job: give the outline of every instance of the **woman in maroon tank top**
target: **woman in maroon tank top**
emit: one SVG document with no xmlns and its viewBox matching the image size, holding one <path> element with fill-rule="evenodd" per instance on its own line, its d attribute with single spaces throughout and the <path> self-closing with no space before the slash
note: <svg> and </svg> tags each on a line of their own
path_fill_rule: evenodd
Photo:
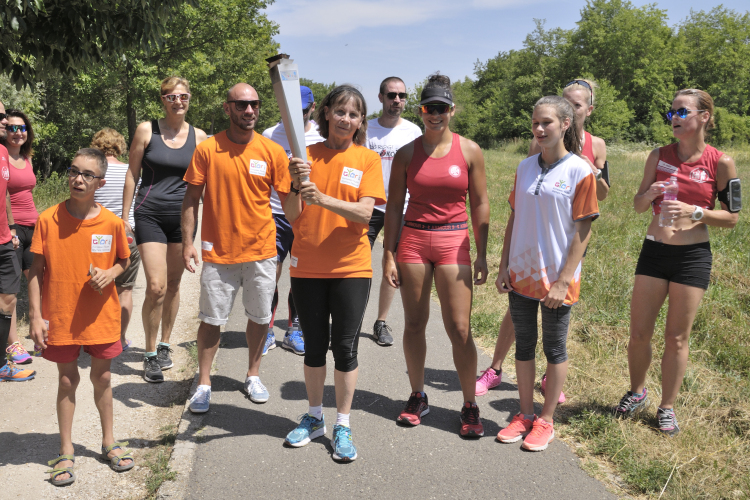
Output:
<svg viewBox="0 0 750 500">
<path fill-rule="evenodd" d="M 585 121 L 591 114 L 594 108 L 596 84 L 592 80 L 577 79 L 568 83 L 563 90 L 563 97 L 571 103 L 576 114 L 576 125 L 578 129 L 578 136 L 583 138 L 581 146 L 581 157 L 586 160 L 593 172 L 597 178 L 597 201 L 602 201 L 608 196 L 609 186 L 600 173 L 604 169 L 606 158 L 606 145 L 603 139 L 592 135 L 584 130 Z M 481 373 L 476 382 L 476 396 L 484 395 L 490 389 L 498 386 L 501 381 L 502 365 L 510 349 L 515 341 L 515 334 L 509 308 L 501 323 L 491 365 Z M 536 140 L 532 139 L 528 153 L 528 157 L 541 153 L 541 149 Z M 541 380 L 541 389 L 543 394 L 546 387 L 546 374 Z M 563 404 L 566 399 L 565 393 L 561 392 L 558 403 Z"/>
<path fill-rule="evenodd" d="M 721 195 L 721 210 L 714 210 L 717 193 L 727 188 L 729 181 L 737 177 L 734 161 L 705 142 L 706 133 L 713 127 L 713 99 L 705 92 L 694 88 L 677 91 L 668 115 L 674 136 L 679 142 L 652 151 L 647 159 L 642 182 L 634 200 L 635 212 L 642 213 L 652 208 L 652 217 L 636 268 L 631 303 L 630 334 L 628 357 L 630 389 L 621 400 L 616 410 L 617 415 L 625 417 L 644 408 L 647 401 L 646 377 L 652 358 L 651 342 L 657 317 L 665 300 L 669 296 L 665 334 L 665 346 L 661 364 L 661 400 L 657 413 L 660 431 L 672 437 L 679 432 L 674 410 L 674 404 L 686 370 L 689 337 L 699 304 L 709 284 L 712 262 L 708 226 L 734 228 L 739 214 L 730 212 Z M 679 190 L 676 200 L 662 200 L 665 185 L 671 175 L 676 177 Z M 661 215 L 668 219 L 660 224 Z"/>
<path fill-rule="evenodd" d="M 487 194 L 484 162 L 481 150 L 474 142 L 452 133 L 449 126 L 454 110 L 449 78 L 440 74 L 430 76 L 421 96 L 420 109 L 425 131 L 423 136 L 404 146 L 397 152 L 393 160 L 386 213 L 383 267 L 384 277 L 394 288 L 400 288 L 405 314 L 404 351 L 412 392 L 405 408 L 396 421 L 405 425 L 418 425 L 429 410 L 424 384 L 426 349 L 425 331 L 429 315 L 430 296 L 433 279 L 439 296 L 444 324 L 453 347 L 453 355 L 463 394 L 460 435 L 479 438 L 484 432 L 474 394 L 477 355 L 470 329 L 470 318 L 472 295 L 472 273 L 469 249 L 468 225 L 465 202 L 468 191 L 477 255 L 474 263 L 473 284 L 481 286 L 487 279 L 486 249 L 489 221 L 489 202 Z M 397 253 L 396 248 L 407 187 L 411 194 Z"/>
</svg>

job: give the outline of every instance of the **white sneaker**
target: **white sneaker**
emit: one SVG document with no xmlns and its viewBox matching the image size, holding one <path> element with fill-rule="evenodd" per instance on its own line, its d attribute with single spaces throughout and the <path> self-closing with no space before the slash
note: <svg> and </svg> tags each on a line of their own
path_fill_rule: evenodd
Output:
<svg viewBox="0 0 750 500">
<path fill-rule="evenodd" d="M 204 413 L 209 410 L 211 395 L 211 387 L 206 385 L 200 385 L 190 400 L 189 408 L 192 413 Z"/>
<path fill-rule="evenodd" d="M 245 390 L 252 402 L 259 403 L 264 403 L 268 401 L 269 397 L 269 393 L 265 387 L 257 376 L 246 377 L 245 386 Z"/>
</svg>

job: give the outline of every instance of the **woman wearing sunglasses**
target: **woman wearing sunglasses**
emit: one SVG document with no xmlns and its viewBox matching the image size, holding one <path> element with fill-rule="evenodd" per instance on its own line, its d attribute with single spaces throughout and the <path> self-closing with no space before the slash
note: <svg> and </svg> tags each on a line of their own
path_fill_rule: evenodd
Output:
<svg viewBox="0 0 750 500">
<path fill-rule="evenodd" d="M 33 154 L 32 146 L 34 138 L 34 132 L 28 117 L 21 110 L 11 109 L 7 111 L 6 138 L 1 143 L 6 146 L 9 154 L 10 174 L 8 181 L 8 191 L 14 222 L 10 229 L 15 229 L 19 244 L 16 252 L 24 275 L 27 279 L 33 258 L 30 248 L 36 222 L 39 214 L 35 206 L 32 193 L 36 183 L 36 179 L 31 162 Z M 32 359 L 19 340 L 16 328 L 16 313 L 14 309 L 6 353 L 15 364 L 24 364 L 31 363 Z"/>
<path fill-rule="evenodd" d="M 197 145 L 208 137 L 203 131 L 188 124 L 186 120 L 190 99 L 189 81 L 178 77 L 169 77 L 162 81 L 160 98 L 165 114 L 164 118 L 142 123 L 138 126 L 131 144 L 122 204 L 122 217 L 128 230 L 135 235 L 147 283 L 142 315 L 146 340 L 144 366 L 144 380 L 156 383 L 164 381 L 162 370 L 173 367 L 169 340 L 179 306 L 179 287 L 184 267 L 182 258 L 181 209 L 187 183 L 183 179 Z M 131 227 L 128 216 L 132 204 L 135 204 L 134 214 L 135 228 Z M 134 201 L 134 193 L 140 177 L 141 183 Z M 156 341 L 161 323 L 161 335 L 158 347 Z"/>
<path fill-rule="evenodd" d="M 447 76 L 436 74 L 430 76 L 421 96 L 419 111 L 425 127 L 424 135 L 405 145 L 396 154 L 393 160 L 386 214 L 383 266 L 384 279 L 393 287 L 400 288 L 405 313 L 404 352 L 412 392 L 404 410 L 396 420 L 403 425 L 416 426 L 429 411 L 428 400 L 424 387 L 426 348 L 425 332 L 429 314 L 431 287 L 434 280 L 440 301 L 444 325 L 453 347 L 453 356 L 463 394 L 460 422 L 460 436 L 479 437 L 485 434 L 475 400 L 476 348 L 470 330 L 470 318 L 472 299 L 472 268 L 465 198 L 468 192 L 477 254 L 474 264 L 473 285 L 482 285 L 487 279 L 486 249 L 490 212 L 483 155 L 477 144 L 452 132 L 449 127 L 454 110 L 450 80 Z M 396 245 L 407 187 L 410 197 L 397 252 Z"/>
<path fill-rule="evenodd" d="M 688 357 L 690 331 L 700 303 L 709 284 L 712 262 L 708 226 L 733 228 L 738 220 L 739 181 L 733 159 L 705 143 L 706 134 L 714 125 L 714 100 L 705 92 L 694 88 L 677 91 L 667 117 L 671 122 L 673 133 L 678 142 L 652 151 L 646 162 L 642 183 L 634 198 L 634 209 L 640 214 L 651 208 L 652 216 L 635 271 L 635 280 L 631 302 L 630 339 L 628 347 L 628 361 L 631 389 L 624 395 L 616 409 L 616 415 L 626 417 L 645 408 L 647 401 L 646 375 L 652 359 L 651 343 L 658 314 L 665 300 L 669 296 L 665 333 L 665 346 L 661 364 L 661 399 L 657 412 L 659 431 L 672 437 L 680 431 L 673 407 L 684 376 Z M 679 190 L 676 200 L 664 200 L 663 194 L 670 177 L 676 177 Z M 717 194 L 721 204 L 721 210 L 714 210 Z M 660 226 L 660 214 L 669 222 Z"/>
<path fill-rule="evenodd" d="M 572 105 L 575 112 L 577 133 L 581 143 L 579 152 L 581 157 L 589 166 L 596 179 L 596 194 L 598 201 L 603 201 L 609 193 L 608 174 L 604 176 L 606 157 L 606 145 L 603 139 L 592 135 L 584 129 L 586 119 L 590 116 L 594 109 L 595 96 L 594 89 L 597 85 L 591 80 L 577 79 L 567 83 L 563 90 L 563 97 Z M 476 396 L 485 395 L 491 389 L 500 385 L 502 374 L 502 365 L 515 339 L 509 308 L 501 323 L 491 365 L 476 380 Z M 535 138 L 531 140 L 528 157 L 541 153 L 542 149 Z M 541 380 L 541 391 L 543 395 L 546 388 L 546 373 Z M 558 403 L 563 404 L 567 398 L 561 390 Z"/>
</svg>

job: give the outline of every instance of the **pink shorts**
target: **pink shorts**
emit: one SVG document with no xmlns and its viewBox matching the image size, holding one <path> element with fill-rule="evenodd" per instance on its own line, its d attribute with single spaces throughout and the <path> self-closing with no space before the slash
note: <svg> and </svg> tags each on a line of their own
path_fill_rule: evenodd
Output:
<svg viewBox="0 0 750 500">
<path fill-rule="evenodd" d="M 79 356 L 81 348 L 92 357 L 99 359 L 112 359 L 118 356 L 122 351 L 122 345 L 120 339 L 114 342 L 107 344 L 85 345 L 63 345 L 57 346 L 49 345 L 42 352 L 43 358 L 56 363 L 69 363 L 75 361 Z"/>
<path fill-rule="evenodd" d="M 402 231 L 397 250 L 397 263 L 430 263 L 434 266 L 455 264 L 462 265 L 471 265 L 470 252 L 470 243 L 468 229 L 452 230 L 423 230 L 405 226 Z"/>
</svg>

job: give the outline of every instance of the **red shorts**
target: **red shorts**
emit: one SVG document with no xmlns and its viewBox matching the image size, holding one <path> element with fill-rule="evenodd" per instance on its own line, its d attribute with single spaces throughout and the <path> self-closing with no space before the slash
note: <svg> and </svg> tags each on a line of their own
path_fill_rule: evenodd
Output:
<svg viewBox="0 0 750 500">
<path fill-rule="evenodd" d="M 69 363 L 75 361 L 79 356 L 81 348 L 92 357 L 99 359 L 112 359 L 118 356 L 122 351 L 122 344 L 120 340 L 107 344 L 85 345 L 65 345 L 57 346 L 49 345 L 43 350 L 42 355 L 43 358 L 56 363 Z"/>
<path fill-rule="evenodd" d="M 434 266 L 455 264 L 462 265 L 471 265 L 470 252 L 470 243 L 468 229 L 441 231 L 422 230 L 404 226 L 402 231 L 397 250 L 397 263 L 430 263 Z"/>
</svg>

